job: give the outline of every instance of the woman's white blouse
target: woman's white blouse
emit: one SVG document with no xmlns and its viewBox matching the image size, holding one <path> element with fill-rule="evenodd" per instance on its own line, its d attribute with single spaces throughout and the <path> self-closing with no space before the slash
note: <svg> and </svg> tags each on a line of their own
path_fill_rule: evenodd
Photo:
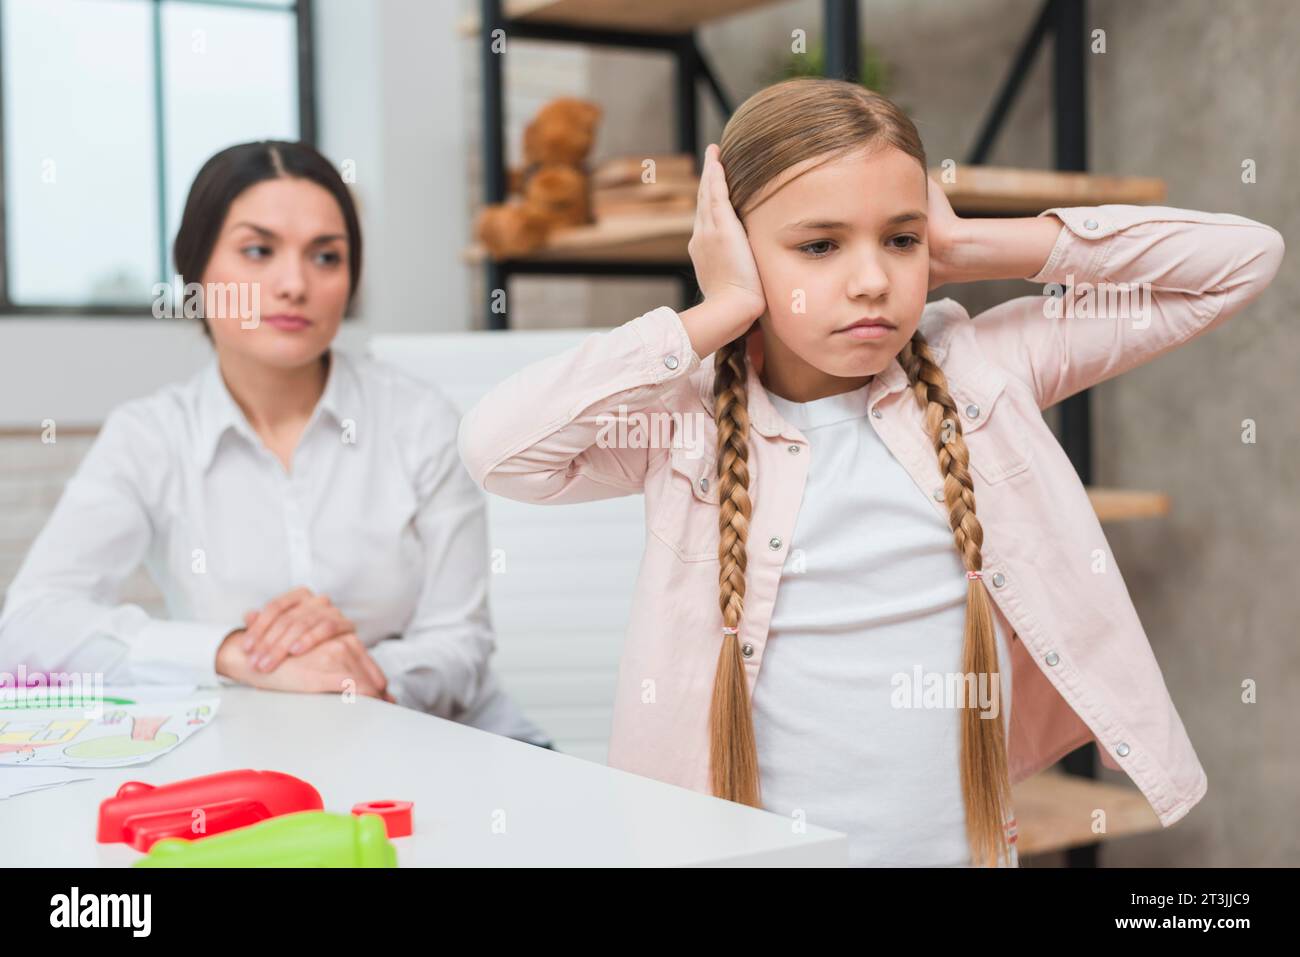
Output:
<svg viewBox="0 0 1300 957">
<path fill-rule="evenodd" d="M 356 626 L 358 635 L 384 673 L 399 704 L 541 743 L 546 736 L 507 703 L 488 669 L 495 642 L 489 616 L 486 518 L 484 498 L 464 469 L 455 446 L 459 414 L 437 390 L 382 364 L 333 350 L 325 388 L 294 453 L 290 471 L 265 447 L 229 393 L 215 359 L 193 378 L 118 407 L 108 417 L 9 589 L 0 627 L 0 660 L 32 670 L 101 672 L 109 683 L 228 683 L 214 671 L 216 651 L 227 634 L 242 625 L 242 614 L 301 584 L 327 596 Z M 167 618 L 153 618 L 137 605 L 119 603 L 119 587 L 143 561 L 165 598 Z"/>
</svg>

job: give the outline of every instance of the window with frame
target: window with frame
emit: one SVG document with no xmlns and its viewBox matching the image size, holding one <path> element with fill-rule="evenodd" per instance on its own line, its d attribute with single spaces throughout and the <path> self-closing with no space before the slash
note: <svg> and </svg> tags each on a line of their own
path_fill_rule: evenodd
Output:
<svg viewBox="0 0 1300 957">
<path fill-rule="evenodd" d="M 257 139 L 315 140 L 311 76 L 310 0 L 0 0 L 0 196 L 0 314 L 104 314 L 149 316 L 154 285 L 172 280 L 171 247 L 191 182 L 205 159 L 226 146 Z"/>
</svg>

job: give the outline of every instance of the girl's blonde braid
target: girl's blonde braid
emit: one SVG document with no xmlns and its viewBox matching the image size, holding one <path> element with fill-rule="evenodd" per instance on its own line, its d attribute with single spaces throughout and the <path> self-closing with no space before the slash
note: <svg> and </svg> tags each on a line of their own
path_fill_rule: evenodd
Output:
<svg viewBox="0 0 1300 957">
<path fill-rule="evenodd" d="M 761 806 L 756 743 L 738 632 L 743 612 L 747 561 L 746 545 L 752 508 L 749 493 L 746 337 L 742 336 L 715 352 L 714 408 L 717 436 L 717 468 L 720 505 L 719 514 L 719 593 L 724 629 L 716 669 L 710 713 L 711 784 L 714 796 L 757 807 Z"/>
<path fill-rule="evenodd" d="M 944 498 L 957 549 L 969 574 L 962 658 L 962 673 L 990 683 L 994 701 L 1002 701 L 995 631 L 990 599 L 982 578 L 982 527 L 976 516 L 974 492 L 969 467 L 969 455 L 956 405 L 949 392 L 946 376 L 934 360 L 924 337 L 918 330 L 897 358 L 923 411 L 926 430 L 932 438 L 943 477 Z M 967 701 L 962 714 L 961 778 L 969 844 L 973 862 L 993 866 L 1010 854 L 1005 827 L 1012 809 L 1005 730 L 1000 708 L 993 717 L 982 717 L 977 702 Z"/>
</svg>

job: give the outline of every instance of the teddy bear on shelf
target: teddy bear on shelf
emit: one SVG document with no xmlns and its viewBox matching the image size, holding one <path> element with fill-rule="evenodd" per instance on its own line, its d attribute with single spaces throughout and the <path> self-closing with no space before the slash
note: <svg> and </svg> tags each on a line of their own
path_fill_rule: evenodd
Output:
<svg viewBox="0 0 1300 957">
<path fill-rule="evenodd" d="M 591 221 L 590 178 L 585 165 L 602 111 L 595 103 L 573 98 L 557 98 L 544 105 L 523 132 L 524 168 L 509 170 L 508 191 L 513 196 L 505 203 L 485 206 L 478 215 L 474 233 L 495 260 L 523 256 L 541 247 L 554 227 L 585 224 Z"/>
</svg>

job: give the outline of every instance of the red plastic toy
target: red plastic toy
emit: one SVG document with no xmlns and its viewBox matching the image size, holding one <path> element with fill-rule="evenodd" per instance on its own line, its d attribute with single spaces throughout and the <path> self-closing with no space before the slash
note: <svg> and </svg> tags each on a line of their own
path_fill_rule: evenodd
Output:
<svg viewBox="0 0 1300 957">
<path fill-rule="evenodd" d="M 100 803 L 97 839 L 100 843 L 122 842 L 146 853 L 156 841 L 165 837 L 192 839 L 228 831 L 281 815 L 300 811 L 323 810 L 322 796 L 311 784 L 281 772 L 244 769 L 217 773 L 183 780 L 159 786 L 134 781 L 123 784 L 115 796 Z"/>
<path fill-rule="evenodd" d="M 413 832 L 412 813 L 413 803 L 408 801 L 393 801 L 376 801 L 357 803 L 352 809 L 353 815 L 375 814 L 384 819 L 388 838 L 407 836 Z"/>
</svg>

